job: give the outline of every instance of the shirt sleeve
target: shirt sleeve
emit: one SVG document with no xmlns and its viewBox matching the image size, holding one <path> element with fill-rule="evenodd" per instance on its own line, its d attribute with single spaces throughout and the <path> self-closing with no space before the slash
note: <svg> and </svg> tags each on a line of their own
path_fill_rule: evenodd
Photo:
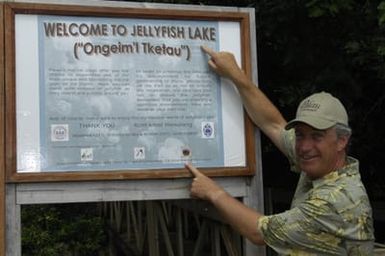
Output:
<svg viewBox="0 0 385 256">
<path fill-rule="evenodd" d="M 258 222 L 258 226 L 259 230 L 263 236 L 266 243 L 276 251 L 281 254 L 288 255 L 321 255 L 325 254 L 332 255 L 345 255 L 341 245 L 342 241 L 337 235 L 341 227 L 338 226 L 342 221 L 330 204 L 323 200 L 317 199 L 312 199 L 305 202 L 292 209 L 279 214 L 261 217 Z"/>
<path fill-rule="evenodd" d="M 298 173 L 300 170 L 297 163 L 295 151 L 295 131 L 294 129 L 286 130 L 284 129 L 281 133 L 280 137 L 284 152 L 289 161 L 291 170 Z"/>
</svg>

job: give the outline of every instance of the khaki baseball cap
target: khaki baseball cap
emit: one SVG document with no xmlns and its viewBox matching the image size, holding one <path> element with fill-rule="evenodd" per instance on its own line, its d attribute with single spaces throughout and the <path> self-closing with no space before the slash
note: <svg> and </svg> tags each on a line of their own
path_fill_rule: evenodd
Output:
<svg viewBox="0 0 385 256">
<path fill-rule="evenodd" d="M 348 126 L 348 116 L 346 111 L 344 107 L 340 101 L 329 93 L 323 92 L 319 92 L 321 93 L 316 93 L 304 99 L 300 104 L 297 110 L 296 117 L 295 119 L 290 121 L 285 127 L 287 130 L 292 128 L 299 122 L 305 123 L 317 129 L 323 130 L 330 128 L 338 123 Z"/>
</svg>

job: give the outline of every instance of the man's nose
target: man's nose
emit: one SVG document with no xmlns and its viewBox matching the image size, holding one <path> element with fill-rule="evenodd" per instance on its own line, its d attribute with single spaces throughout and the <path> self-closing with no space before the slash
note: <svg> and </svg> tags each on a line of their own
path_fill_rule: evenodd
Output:
<svg viewBox="0 0 385 256">
<path fill-rule="evenodd" d="M 298 149 L 303 152 L 310 151 L 312 149 L 313 145 L 313 141 L 309 138 L 304 138 L 300 140 L 297 145 Z"/>
</svg>

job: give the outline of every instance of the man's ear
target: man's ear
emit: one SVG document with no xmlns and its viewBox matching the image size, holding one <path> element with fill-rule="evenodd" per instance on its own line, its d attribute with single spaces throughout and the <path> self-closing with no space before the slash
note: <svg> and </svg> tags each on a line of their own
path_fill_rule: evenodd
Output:
<svg viewBox="0 0 385 256">
<path fill-rule="evenodd" d="M 347 146 L 349 142 L 350 136 L 340 136 L 338 139 L 337 150 L 340 151 L 345 150 L 345 149 Z"/>
</svg>

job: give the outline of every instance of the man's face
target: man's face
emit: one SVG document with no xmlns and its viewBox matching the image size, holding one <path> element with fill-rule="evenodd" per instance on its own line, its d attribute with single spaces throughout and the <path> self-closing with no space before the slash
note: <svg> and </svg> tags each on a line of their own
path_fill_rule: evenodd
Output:
<svg viewBox="0 0 385 256">
<path fill-rule="evenodd" d="M 334 127 L 324 130 L 318 130 L 310 126 L 303 123 L 299 123 L 295 126 L 296 140 L 296 145 L 295 149 L 299 166 L 311 179 L 315 179 L 320 178 L 329 173 L 343 166 L 345 157 L 344 149 L 347 143 L 347 138 L 338 138 Z"/>
</svg>

